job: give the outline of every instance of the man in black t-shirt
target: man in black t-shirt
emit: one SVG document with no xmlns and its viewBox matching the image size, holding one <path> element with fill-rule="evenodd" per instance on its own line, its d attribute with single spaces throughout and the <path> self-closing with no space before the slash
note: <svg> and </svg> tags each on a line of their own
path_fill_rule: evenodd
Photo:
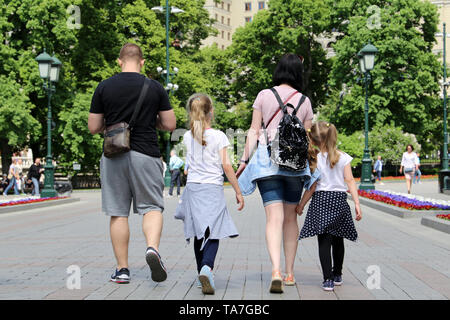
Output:
<svg viewBox="0 0 450 320">
<path fill-rule="evenodd" d="M 40 194 L 39 187 L 39 183 L 41 175 L 44 170 L 41 165 L 41 160 L 38 156 L 30 167 L 28 173 L 27 179 L 32 181 L 34 187 L 31 194 L 39 196 Z"/>
<path fill-rule="evenodd" d="M 149 83 L 149 88 L 130 138 L 131 151 L 114 158 L 107 158 L 103 155 L 100 162 L 100 174 L 102 189 L 102 210 L 106 215 L 111 217 L 110 226 L 111 239 L 117 262 L 116 270 L 111 277 L 111 281 L 119 283 L 126 283 L 130 281 L 128 261 L 129 227 L 128 220 L 131 202 L 135 213 L 143 215 L 143 230 L 147 243 L 146 260 L 150 267 L 152 279 L 157 282 L 164 281 L 168 276 L 158 251 L 163 222 L 162 213 L 164 209 L 163 190 L 164 186 L 163 175 L 163 167 L 160 157 L 157 134 L 157 129 L 168 131 L 173 131 L 177 125 L 174 112 L 170 105 L 167 93 L 159 82 L 147 78 L 139 73 L 145 63 L 140 47 L 134 44 L 127 43 L 121 49 L 118 61 L 122 72 L 103 81 L 99 84 L 93 96 L 89 115 L 88 126 L 91 133 L 95 134 L 103 132 L 106 127 L 123 121 L 129 123 L 145 80 Z"/>
</svg>

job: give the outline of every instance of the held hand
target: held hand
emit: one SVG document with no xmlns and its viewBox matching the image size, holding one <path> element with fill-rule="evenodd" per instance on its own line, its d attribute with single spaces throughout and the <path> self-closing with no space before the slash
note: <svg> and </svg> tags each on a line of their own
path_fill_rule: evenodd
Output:
<svg viewBox="0 0 450 320">
<path fill-rule="evenodd" d="M 239 177 L 245 169 L 246 168 L 246 164 L 245 163 L 241 163 L 239 167 L 236 172 L 236 178 L 240 178 Z"/>
<path fill-rule="evenodd" d="M 302 215 L 304 207 L 299 204 L 298 204 L 295 209 L 295 212 L 300 216 Z"/>
<path fill-rule="evenodd" d="M 399 172 L 401 175 L 402 173 L 402 169 L 400 167 Z"/>
<path fill-rule="evenodd" d="M 356 218 L 356 221 L 360 221 L 362 218 L 362 214 L 359 204 L 357 205 L 355 205 L 356 216 L 355 220 Z"/>
<path fill-rule="evenodd" d="M 239 204 L 238 211 L 241 211 L 244 207 L 244 199 L 241 193 L 237 194 L 236 195 L 236 199 L 238 206 Z"/>
</svg>

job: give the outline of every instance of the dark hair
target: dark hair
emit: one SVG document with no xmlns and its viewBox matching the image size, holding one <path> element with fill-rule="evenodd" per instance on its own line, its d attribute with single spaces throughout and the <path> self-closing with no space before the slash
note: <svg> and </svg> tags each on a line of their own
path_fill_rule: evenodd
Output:
<svg viewBox="0 0 450 320">
<path fill-rule="evenodd" d="M 414 148 L 412 144 L 408 144 L 406 148 L 406 151 L 408 151 L 408 147 L 410 146 L 413 152 L 414 150 Z"/>
<path fill-rule="evenodd" d="M 299 91 L 303 91 L 303 64 L 299 56 L 291 53 L 289 53 L 282 56 L 275 69 L 273 76 L 273 81 L 274 85 L 278 86 L 282 84 L 287 84 Z"/>
</svg>

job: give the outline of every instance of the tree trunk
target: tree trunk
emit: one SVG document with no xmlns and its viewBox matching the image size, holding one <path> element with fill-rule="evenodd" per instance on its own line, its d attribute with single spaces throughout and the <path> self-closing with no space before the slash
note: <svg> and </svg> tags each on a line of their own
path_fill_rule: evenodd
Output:
<svg viewBox="0 0 450 320">
<path fill-rule="evenodd" d="M 8 174 L 8 171 L 10 166 L 12 162 L 11 157 L 12 159 L 12 149 L 7 140 L 5 139 L 0 139 L 0 146 L 2 169 L 2 174 Z"/>
<path fill-rule="evenodd" d="M 33 163 L 36 157 L 40 157 L 41 159 L 45 159 L 45 153 L 43 156 L 41 153 L 41 144 L 38 142 L 30 145 L 31 150 L 32 148 L 33 158 Z"/>
</svg>

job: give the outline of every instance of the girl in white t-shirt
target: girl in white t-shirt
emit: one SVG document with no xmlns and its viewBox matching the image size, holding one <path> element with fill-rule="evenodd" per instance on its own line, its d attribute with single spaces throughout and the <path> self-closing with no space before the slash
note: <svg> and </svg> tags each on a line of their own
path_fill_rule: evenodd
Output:
<svg viewBox="0 0 450 320">
<path fill-rule="evenodd" d="M 320 172 L 320 178 L 304 195 L 296 209 L 297 213 L 301 215 L 307 202 L 312 198 L 303 227 L 300 233 L 299 240 L 305 238 L 318 235 L 319 255 L 323 273 L 323 280 L 322 288 L 326 291 L 334 291 L 334 285 L 342 285 L 342 268 L 344 257 L 344 238 L 354 241 L 357 239 L 357 233 L 353 222 L 350 208 L 347 202 L 347 186 L 355 203 L 356 218 L 358 222 L 362 217 L 356 185 L 351 169 L 352 157 L 336 149 L 337 141 L 337 131 L 334 125 L 326 122 L 321 121 L 313 124 L 308 134 L 311 146 L 309 161 L 312 168 L 316 167 Z M 331 255 L 331 248 L 334 253 Z"/>
<path fill-rule="evenodd" d="M 239 187 L 236 176 L 227 153 L 229 141 L 225 134 L 218 130 L 211 129 L 211 124 L 213 117 L 213 107 L 212 100 L 206 94 L 195 94 L 188 101 L 187 107 L 190 120 L 190 130 L 184 134 L 183 142 L 187 150 L 186 161 L 189 165 L 189 172 L 186 186 L 176 210 L 175 218 L 184 220 L 184 231 L 186 239 L 194 238 L 194 250 L 197 263 L 198 279 L 197 285 L 202 288 L 203 294 L 214 294 L 215 288 L 212 271 L 219 244 L 219 239 L 238 236 L 238 232 L 226 207 L 223 185 L 224 180 L 223 173 L 226 175 L 236 194 L 236 200 L 239 206 L 237 210 L 242 210 L 244 206 L 244 200 Z"/>
</svg>

